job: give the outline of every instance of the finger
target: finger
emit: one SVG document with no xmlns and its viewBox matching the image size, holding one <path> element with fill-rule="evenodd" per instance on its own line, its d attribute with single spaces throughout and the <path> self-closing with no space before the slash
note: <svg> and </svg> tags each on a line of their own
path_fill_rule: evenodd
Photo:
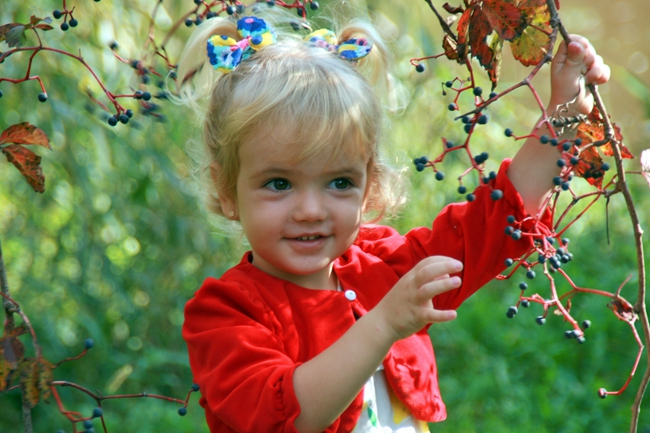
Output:
<svg viewBox="0 0 650 433">
<path fill-rule="evenodd" d="M 432 281 L 421 286 L 418 290 L 416 297 L 417 302 L 422 302 L 430 300 L 434 297 L 445 292 L 456 289 L 461 286 L 462 281 L 460 277 L 455 276 L 450 278 L 441 280 Z"/>
<path fill-rule="evenodd" d="M 433 309 L 429 310 L 425 310 L 423 314 L 422 321 L 429 323 L 436 323 L 447 322 L 453 320 L 457 317 L 457 312 L 454 310 L 438 310 Z"/>
<path fill-rule="evenodd" d="M 435 280 L 446 275 L 456 273 L 461 271 L 463 267 L 462 262 L 449 258 L 447 258 L 442 261 L 429 263 L 420 267 L 415 273 L 414 278 L 414 282 L 417 288 L 418 287 Z"/>
</svg>

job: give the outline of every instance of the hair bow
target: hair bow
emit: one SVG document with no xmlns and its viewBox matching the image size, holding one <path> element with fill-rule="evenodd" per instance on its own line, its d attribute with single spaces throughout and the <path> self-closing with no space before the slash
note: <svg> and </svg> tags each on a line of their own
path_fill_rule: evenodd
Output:
<svg viewBox="0 0 650 433">
<path fill-rule="evenodd" d="M 351 61 L 356 61 L 368 55 L 372 48 L 372 42 L 364 38 L 351 38 L 338 45 L 336 44 L 337 40 L 336 35 L 331 30 L 325 29 L 321 29 L 311 33 L 305 37 L 306 43 L 310 46 L 321 47 L 339 56 L 340 58 Z"/>
<path fill-rule="evenodd" d="M 224 73 L 228 73 L 234 69 L 243 60 L 249 57 L 253 53 L 268 45 L 276 42 L 276 35 L 274 29 L 263 20 L 255 17 L 247 16 L 238 20 L 237 25 L 237 30 L 242 37 L 239 41 L 224 35 L 215 35 L 209 38 L 207 42 L 207 51 L 210 62 L 216 70 Z"/>
</svg>

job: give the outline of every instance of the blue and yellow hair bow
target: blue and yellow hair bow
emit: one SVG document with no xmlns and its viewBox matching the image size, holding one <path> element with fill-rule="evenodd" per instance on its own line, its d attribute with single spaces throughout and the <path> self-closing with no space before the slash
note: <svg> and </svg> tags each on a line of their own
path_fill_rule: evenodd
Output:
<svg viewBox="0 0 650 433">
<path fill-rule="evenodd" d="M 207 49 L 210 62 L 216 70 L 225 73 L 230 72 L 253 53 L 268 45 L 276 42 L 276 34 L 272 27 L 263 20 L 255 17 L 246 16 L 237 21 L 237 29 L 242 38 L 239 42 L 234 39 L 224 35 L 215 35 L 209 38 L 207 42 Z"/>
<path fill-rule="evenodd" d="M 320 47 L 334 53 L 343 59 L 350 61 L 356 61 L 368 55 L 372 48 L 372 42 L 364 38 L 352 38 L 347 40 L 340 44 L 336 44 L 337 40 L 336 35 L 331 30 L 325 29 L 321 29 L 311 33 L 305 37 L 306 43 L 310 46 Z"/>
</svg>

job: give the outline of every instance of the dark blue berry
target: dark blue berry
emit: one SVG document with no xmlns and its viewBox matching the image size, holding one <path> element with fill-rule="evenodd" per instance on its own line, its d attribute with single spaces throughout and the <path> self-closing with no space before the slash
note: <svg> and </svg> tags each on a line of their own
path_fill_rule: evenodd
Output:
<svg viewBox="0 0 650 433">
<path fill-rule="evenodd" d="M 490 178 L 487 176 L 486 176 L 482 178 L 482 182 L 485 184 L 488 184 L 490 182 Z"/>
<path fill-rule="evenodd" d="M 94 340 L 90 338 L 89 338 L 84 341 L 84 345 L 85 349 L 89 350 L 90 349 L 94 347 Z M 115 117 L 112 117 L 116 120 L 118 120 L 114 118 Z M 114 126 L 113 124 L 112 126 Z"/>
<path fill-rule="evenodd" d="M 449 141 L 447 141 L 446 144 L 446 148 L 449 149 L 453 148 L 456 145 L 453 142 Z"/>
<path fill-rule="evenodd" d="M 425 167 L 425 165 L 421 163 L 417 163 L 419 164 L 416 164 L 416 170 L 419 172 L 423 171 Z"/>
<path fill-rule="evenodd" d="M 275 6 L 275 0 L 269 0 L 268 2 L 267 0 L 267 5 L 271 7 L 274 6 Z"/>
<path fill-rule="evenodd" d="M 142 99 L 143 95 L 143 92 L 139 90 L 134 93 L 134 98 L 137 99 Z"/>
<path fill-rule="evenodd" d="M 97 418 L 102 416 L 103 413 L 101 408 L 99 407 L 97 407 L 93 409 L 93 415 L 92 413 L 93 418 Z"/>
<path fill-rule="evenodd" d="M 530 306 L 530 302 L 527 300 L 525 299 L 521 301 L 521 306 L 525 308 L 528 308 Z"/>
<path fill-rule="evenodd" d="M 108 124 L 111 126 L 116 126 L 118 122 L 118 119 L 114 116 L 110 116 L 107 120 Z"/>
<path fill-rule="evenodd" d="M 580 344 L 584 344 L 586 341 L 585 337 L 583 336 L 581 336 L 577 338 L 577 342 Z"/>
<path fill-rule="evenodd" d="M 473 202 L 475 199 L 476 198 L 474 194 L 470 193 L 469 195 L 468 193 L 466 197 L 468 202 Z"/>
<path fill-rule="evenodd" d="M 3 97 L 3 93 L 0 89 L 0 98 Z"/>
<path fill-rule="evenodd" d="M 424 72 L 425 68 L 425 67 L 422 63 L 418 63 L 415 67 L 415 70 L 419 73 L 420 73 Z"/>
<path fill-rule="evenodd" d="M 507 317 L 510 318 L 515 318 L 513 317 L 517 314 L 518 310 L 516 306 L 510 306 L 506 314 Z"/>
<path fill-rule="evenodd" d="M 128 123 L 130 118 L 127 114 L 123 113 L 119 115 L 119 121 L 124 124 L 126 124 Z"/>
<path fill-rule="evenodd" d="M 444 173 L 439 171 L 435 173 L 435 176 L 436 180 L 440 181 L 444 179 Z"/>
<path fill-rule="evenodd" d="M 488 121 L 488 116 L 486 115 L 481 115 L 478 120 L 477 122 L 482 125 L 485 125 Z"/>
<path fill-rule="evenodd" d="M 449 111 L 453 111 L 457 110 L 458 107 L 457 106 L 455 103 L 451 103 L 448 105 L 448 109 Z"/>
<path fill-rule="evenodd" d="M 315 10 L 317 10 L 319 8 L 319 4 L 315 1 L 311 1 L 310 4 L 310 9 Z"/>
<path fill-rule="evenodd" d="M 304 9 L 302 8 L 297 8 L 297 15 L 300 17 L 304 17 L 305 13 Z"/>
<path fill-rule="evenodd" d="M 566 238 L 562 238 L 561 241 L 562 245 L 565 246 L 569 244 L 570 243 L 570 239 L 565 237 Z"/>
<path fill-rule="evenodd" d="M 506 226 L 505 230 L 504 228 L 504 233 L 509 236 L 514 232 L 514 228 L 511 226 Z"/>
<path fill-rule="evenodd" d="M 561 177 L 559 176 L 555 176 L 553 179 L 553 181 L 554 185 L 558 186 L 562 184 L 563 181 Z"/>
<path fill-rule="evenodd" d="M 465 115 L 461 117 L 461 120 L 463 124 L 468 124 L 470 122 L 470 118 L 466 115 Z"/>
<path fill-rule="evenodd" d="M 492 99 L 497 97 L 499 95 L 495 92 L 491 92 L 489 96 L 489 99 Z"/>
<path fill-rule="evenodd" d="M 514 261 L 514 260 L 510 258 L 506 258 L 508 259 L 505 259 L 504 263 L 506 267 L 509 267 L 513 265 Z"/>
<path fill-rule="evenodd" d="M 574 156 L 570 159 L 570 163 L 573 165 L 577 165 L 578 164 L 580 160 L 579 158 Z"/>
<path fill-rule="evenodd" d="M 70 27 L 77 27 L 78 23 L 78 20 L 77 20 L 73 18 L 69 22 Z"/>
<path fill-rule="evenodd" d="M 178 409 L 178 414 L 181 416 L 185 416 L 187 413 L 187 409 L 184 407 L 182 407 Z"/>
<path fill-rule="evenodd" d="M 88 429 L 93 427 L 93 422 L 90 420 L 85 420 L 83 423 L 84 428 Z"/>
<path fill-rule="evenodd" d="M 142 99 L 145 101 L 149 101 L 151 98 L 151 94 L 147 91 L 146 91 L 142 93 Z"/>
<path fill-rule="evenodd" d="M 565 142 L 564 144 L 563 142 L 562 148 L 564 151 L 568 151 L 571 147 L 571 144 L 567 142 Z"/>
<path fill-rule="evenodd" d="M 452 81 L 448 81 L 445 83 L 446 87 L 451 88 L 453 86 L 453 82 Z"/>
<path fill-rule="evenodd" d="M 528 287 L 527 283 L 523 282 L 522 281 L 519 285 L 519 287 L 522 291 L 527 289 Z"/>
<path fill-rule="evenodd" d="M 506 137 L 510 137 L 514 134 L 513 133 L 512 129 L 508 128 L 506 128 L 504 132 L 504 133 Z"/>
<path fill-rule="evenodd" d="M 517 220 L 516 219 L 513 215 L 509 215 L 507 218 L 507 222 L 512 224 L 513 223 Z"/>
<path fill-rule="evenodd" d="M 208 20 L 211 19 L 217 16 L 218 15 L 214 12 L 211 11 L 207 13 L 205 17 L 207 21 Z"/>
<path fill-rule="evenodd" d="M 133 111 L 134 110 L 128 109 L 125 112 L 125 114 L 130 118 L 132 118 L 134 114 Z"/>
<path fill-rule="evenodd" d="M 589 328 L 591 326 L 591 322 L 588 320 L 584 320 L 582 323 L 582 328 L 583 330 Z"/>
<path fill-rule="evenodd" d="M 511 236 L 513 240 L 517 240 L 521 239 L 522 234 L 521 230 L 515 230 L 511 235 Z"/>
<path fill-rule="evenodd" d="M 543 254 L 539 254 L 538 258 L 538 262 L 541 264 L 545 263 L 546 261 L 546 256 Z"/>
<path fill-rule="evenodd" d="M 465 186 L 461 185 L 458 188 L 458 193 L 463 194 L 465 194 L 467 192 L 467 188 Z"/>
<path fill-rule="evenodd" d="M 60 27 L 62 31 L 66 31 L 70 28 L 69 27 L 68 23 L 65 22 L 61 24 Z"/>
<path fill-rule="evenodd" d="M 62 13 L 61 11 L 57 9 L 58 10 L 54 10 L 52 14 L 55 19 L 60 19 L 62 17 Z"/>
<path fill-rule="evenodd" d="M 48 97 L 47 93 L 40 93 L 38 96 L 38 100 L 41 102 L 46 102 L 48 98 Z"/>
<path fill-rule="evenodd" d="M 558 159 L 557 162 L 557 166 L 560 167 L 564 167 L 566 165 L 566 161 L 565 163 L 564 159 Z"/>
<path fill-rule="evenodd" d="M 601 165 L 601 169 L 604 171 L 608 171 L 610 169 L 610 165 L 608 163 L 604 163 Z"/>
<path fill-rule="evenodd" d="M 466 133 L 470 133 L 473 127 L 473 125 L 468 123 L 464 125 L 464 130 Z"/>
<path fill-rule="evenodd" d="M 546 318 L 543 316 L 538 316 L 536 319 L 537 324 L 542 325 L 544 325 L 546 322 Z"/>
<path fill-rule="evenodd" d="M 192 27 L 194 23 L 194 22 L 191 18 L 187 18 L 185 21 L 185 25 L 188 27 Z"/>
<path fill-rule="evenodd" d="M 539 140 L 542 144 L 547 144 L 549 141 L 549 137 L 546 135 L 542 135 Z"/>
<path fill-rule="evenodd" d="M 476 96 L 481 96 L 483 92 L 483 89 L 480 87 L 475 87 L 473 90 L 473 94 Z"/>
<path fill-rule="evenodd" d="M 492 191 L 490 197 L 491 195 L 492 200 L 496 201 L 497 200 L 501 199 L 503 196 L 503 192 L 500 190 L 496 189 Z"/>
<path fill-rule="evenodd" d="M 493 180 L 496 179 L 497 176 L 496 172 L 492 171 L 489 174 L 489 179 Z"/>
<path fill-rule="evenodd" d="M 528 270 L 526 274 L 527 278 L 532 279 L 534 279 L 536 276 L 536 274 L 534 270 Z"/>
<path fill-rule="evenodd" d="M 576 138 L 574 141 L 574 142 L 576 146 L 580 146 L 582 143 L 582 139 L 580 138 Z"/>
<path fill-rule="evenodd" d="M 568 330 L 566 331 L 565 332 L 565 337 L 568 339 L 576 338 L 578 336 L 575 330 Z"/>
<path fill-rule="evenodd" d="M 565 191 L 569 190 L 570 186 L 569 182 L 563 182 L 561 185 L 561 189 Z"/>
<path fill-rule="evenodd" d="M 194 22 L 196 26 L 198 26 L 202 24 L 203 20 L 199 17 L 197 17 Z M 145 82 L 144 80 L 142 81 L 146 83 L 145 84 L 149 81 Z M 144 75 L 143 78 L 145 77 Z"/>
<path fill-rule="evenodd" d="M 199 385 L 195 383 L 196 384 L 193 384 L 191 388 L 193 392 L 198 392 L 200 390 L 200 386 Z"/>
<path fill-rule="evenodd" d="M 558 144 L 558 140 L 555 138 L 551 138 L 549 142 L 550 142 L 551 146 L 557 146 Z"/>
</svg>

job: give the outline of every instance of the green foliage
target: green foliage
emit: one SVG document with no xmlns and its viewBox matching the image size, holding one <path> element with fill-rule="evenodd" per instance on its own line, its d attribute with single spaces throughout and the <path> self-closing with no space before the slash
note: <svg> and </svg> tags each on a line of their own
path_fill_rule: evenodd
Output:
<svg viewBox="0 0 650 433">
<path fill-rule="evenodd" d="M 239 241 L 216 235 L 198 199 L 200 187 L 190 174 L 186 147 L 188 140 L 199 139 L 200 127 L 193 116 L 167 102 L 161 112 L 172 121 L 160 122 L 139 112 L 135 100 L 124 104 L 136 112 L 128 125 L 107 126 L 108 114 L 87 99 L 86 88 L 106 104 L 87 70 L 72 59 L 45 52 L 39 54 L 33 70 L 43 78 L 49 97 L 45 104 L 38 102 L 39 86 L 33 81 L 14 85 L 0 83 L 0 129 L 25 120 L 43 129 L 51 139 L 52 151 L 41 148 L 35 150 L 42 158 L 46 192 L 36 195 L 19 172 L 5 161 L 0 168 L 0 233 L 11 293 L 32 321 L 47 359 L 54 363 L 82 352 L 85 338 L 94 338 L 95 346 L 83 359 L 65 364 L 54 370 L 54 380 L 69 380 L 105 394 L 148 392 L 183 398 L 193 382 L 181 333 L 183 306 L 207 275 L 218 276 L 238 261 L 243 249 Z M 605 306 L 607 300 L 592 296 L 577 297 L 573 307 L 578 317 L 593 320 L 584 346 L 564 339 L 565 325 L 559 317 L 550 317 L 543 328 L 534 323 L 540 307 L 522 308 L 514 319 L 507 319 L 504 312 L 517 300 L 520 277 L 490 285 L 460 308 L 458 321 L 430 328 L 438 359 L 442 392 L 448 407 L 448 421 L 431 427 L 435 432 L 544 432 L 625 431 L 629 423 L 629 412 L 640 377 L 635 377 L 625 395 L 601 400 L 595 394 L 600 386 L 614 389 L 624 383 L 637 351 L 627 326 L 617 321 Z M 440 153 L 442 136 L 455 141 L 467 136 L 446 108 L 451 99 L 443 97 L 440 84 L 463 73 L 447 60 L 430 61 L 419 75 L 407 59 L 441 52 L 441 40 L 427 5 L 384 0 L 368 2 L 382 29 L 393 36 L 400 55 L 395 59 L 396 72 L 413 96 L 403 115 L 392 119 L 386 139 L 388 159 L 406 167 L 412 190 L 408 206 L 394 224 L 402 231 L 417 225 L 428 225 L 444 204 L 464 199 L 457 192 L 455 179 L 468 164 L 461 155 L 451 154 L 443 165 L 446 179 L 438 183 L 431 172 L 416 173 L 410 161 L 415 157 Z M 111 90 L 127 93 L 137 88 L 132 69 L 114 59 L 107 45 L 114 39 L 120 43 L 122 56 L 136 59 L 145 40 L 152 1 L 87 2 L 73 0 L 79 25 L 65 33 L 56 27 L 47 33 L 47 44 L 77 54 L 79 50 Z M 615 197 L 610 206 L 611 247 L 606 246 L 603 204 L 599 205 L 568 232 L 576 260 L 566 267 L 578 285 L 612 291 L 634 270 L 634 253 L 621 198 Z M 110 400 L 103 405 L 109 431 L 174 432 L 207 432 L 202 411 L 194 394 L 186 417 L 178 417 L 176 404 L 150 399 Z M 520 105 L 514 95 L 491 106 L 489 123 L 476 132 L 474 151 L 489 151 L 488 170 L 496 170 L 501 157 L 512 156 L 519 145 L 502 135 L 506 125 L 518 132 L 528 130 L 539 114 Z M 32 13 L 42 18 L 61 6 L 61 1 L 48 0 L 28 3 L 11 0 L 3 2 L 0 23 L 28 22 Z M 20 395 L 15 391 L 0 395 L 0 432 L 21 432 Z M 35 432 L 47 432 L 71 427 L 53 404 L 38 404 L 33 412 Z M 167 28 L 193 6 L 193 2 L 164 2 L 155 34 L 162 36 Z M 66 408 L 90 415 L 96 403 L 69 387 L 59 391 Z M 20 54 L 0 64 L 0 76 L 22 77 L 28 55 Z M 183 26 L 169 44 L 170 55 L 176 56 L 191 30 Z M 539 276 L 528 290 L 547 294 L 548 286 Z M 650 429 L 650 412 L 644 411 L 640 425 Z M 33 355 L 29 335 L 20 338 Z M 633 293 L 634 277 L 625 293 Z M 645 181 L 630 179 L 642 189 Z M 26 44 L 36 43 L 30 33 Z M 470 192 L 477 185 L 465 182 Z"/>
</svg>

